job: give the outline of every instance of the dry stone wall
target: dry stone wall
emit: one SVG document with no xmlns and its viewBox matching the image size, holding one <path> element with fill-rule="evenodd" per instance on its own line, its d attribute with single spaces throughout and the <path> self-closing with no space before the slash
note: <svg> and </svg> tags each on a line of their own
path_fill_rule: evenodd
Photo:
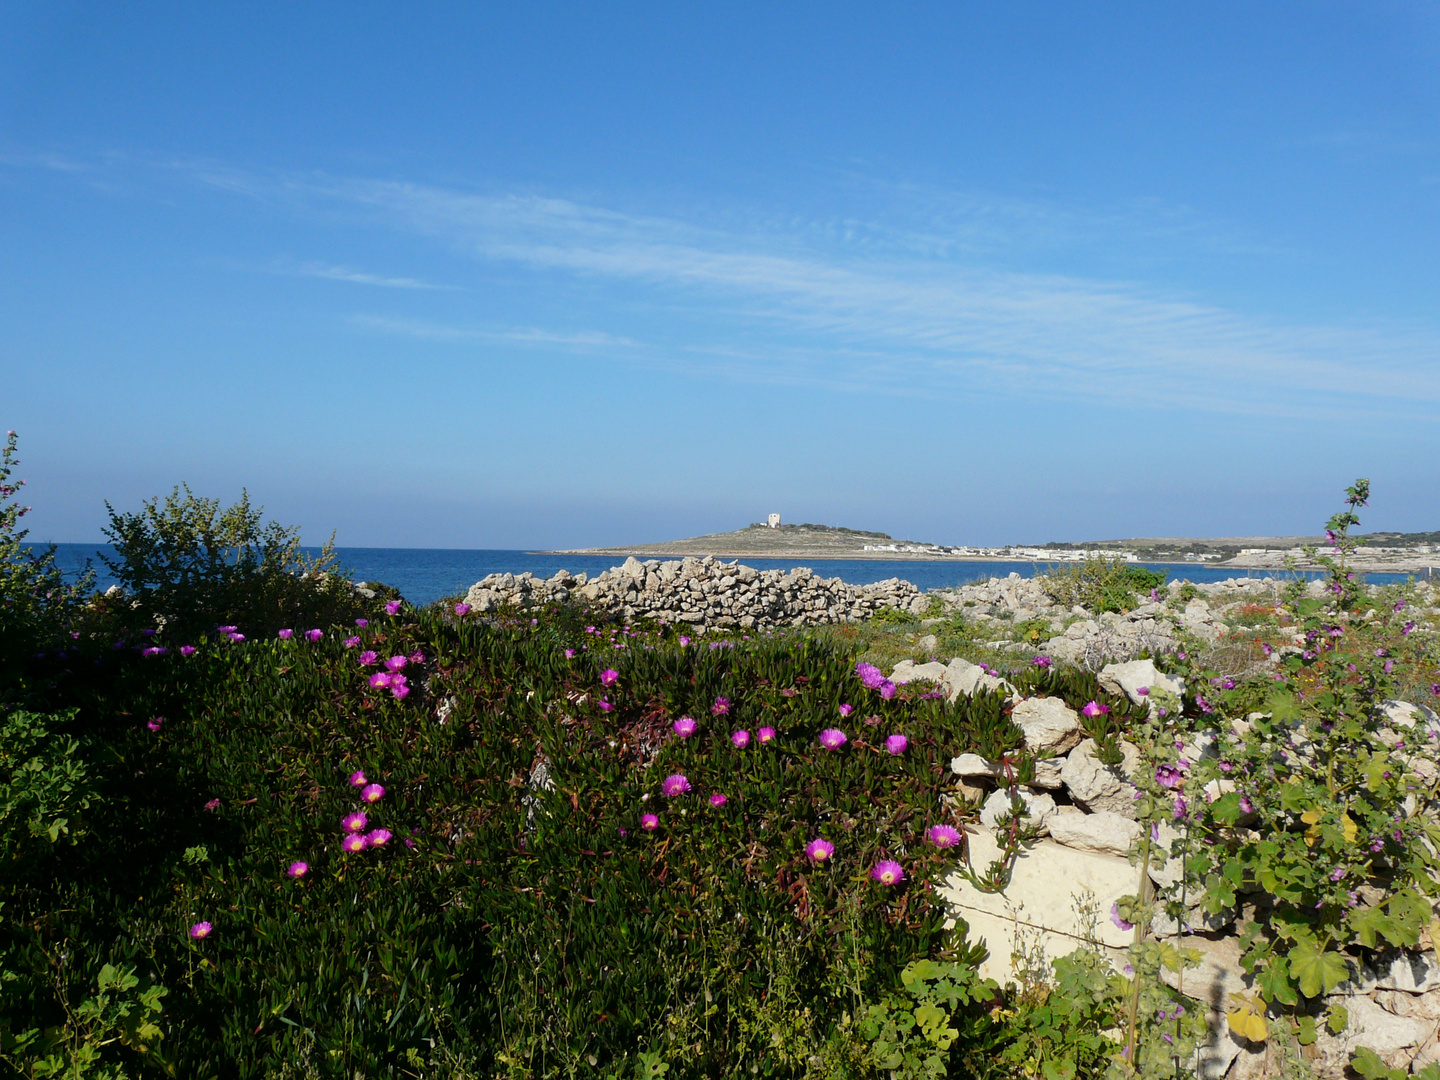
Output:
<svg viewBox="0 0 1440 1080">
<path fill-rule="evenodd" d="M 491 575 L 472 586 L 465 599 L 474 612 L 493 613 L 573 600 L 631 618 L 647 617 L 673 624 L 687 624 L 700 633 L 708 629 L 794 627 L 867 619 L 886 607 L 922 612 L 928 601 L 914 584 L 897 578 L 862 586 L 850 585 L 837 578 L 823 578 L 803 566 L 790 571 L 762 570 L 712 557 L 640 561 L 632 556 L 623 565 L 603 572 L 593 579 L 560 571 L 547 580 L 528 575 Z"/>
</svg>

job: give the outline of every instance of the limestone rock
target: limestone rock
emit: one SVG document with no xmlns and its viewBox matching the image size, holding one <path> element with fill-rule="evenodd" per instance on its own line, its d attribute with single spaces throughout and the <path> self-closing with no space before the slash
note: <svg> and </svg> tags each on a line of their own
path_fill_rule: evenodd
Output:
<svg viewBox="0 0 1440 1080">
<path fill-rule="evenodd" d="M 921 680 L 939 683 L 945 679 L 948 670 L 946 665 L 938 662 L 918 664 L 905 659 L 896 665 L 890 677 L 891 681 L 899 685 Z"/>
<path fill-rule="evenodd" d="M 989 675 L 978 665 L 956 657 L 948 663 L 943 685 L 948 690 L 947 699 L 953 703 L 961 694 L 972 695 L 979 690 L 993 691 L 1003 690 L 1012 695 L 1016 693 L 1015 688 L 1003 679 Z"/>
<path fill-rule="evenodd" d="M 980 891 L 959 873 L 950 874 L 940 886 L 939 895 L 950 911 L 949 926 L 959 917 L 969 925 L 971 941 L 985 941 L 990 954 L 980 967 L 980 975 L 1003 983 L 1015 979 L 1009 958 L 1018 933 L 1022 947 L 1038 945 L 1050 961 L 1065 955 L 1086 943 L 1087 931 L 1093 933 L 1117 967 L 1124 962 L 1119 951 L 1130 944 L 1133 934 L 1119 929 L 1108 917 L 1112 904 L 1121 896 L 1134 892 L 1136 873 L 1124 858 L 1063 847 L 1043 839 L 1017 856 L 1009 885 L 1002 894 Z M 970 864 L 981 874 L 999 857 L 1000 848 L 991 832 L 981 829 L 968 834 Z"/>
<path fill-rule="evenodd" d="M 1025 820 L 1022 824 L 1038 827 L 1043 834 L 1049 819 L 1056 811 L 1054 799 L 1050 795 L 1032 793 L 1023 789 L 1017 789 L 1017 794 L 1026 806 Z M 1011 801 L 1009 793 L 1005 788 L 998 788 L 988 797 L 983 805 L 980 817 L 981 823 L 988 829 L 995 830 L 1001 818 L 1011 813 Z"/>
<path fill-rule="evenodd" d="M 1127 854 L 1140 833 L 1140 825 L 1135 821 L 1110 812 L 1101 811 L 1097 813 L 1056 815 L 1048 820 L 1051 837 L 1060 844 L 1083 851 L 1122 856 Z M 1134 890 L 1133 879 L 1130 891 Z"/>
<path fill-rule="evenodd" d="M 1027 748 L 1034 752 L 1055 755 L 1069 751 L 1079 743 L 1082 737 L 1078 714 L 1058 697 L 1025 698 L 1013 707 L 1012 720 L 1024 730 Z"/>
<path fill-rule="evenodd" d="M 1093 812 L 1107 812 L 1133 819 L 1136 815 L 1133 785 L 1130 781 L 1139 765 L 1141 756 L 1139 748 L 1123 740 L 1119 744 L 1124 758 L 1118 766 L 1102 764 L 1097 755 L 1097 745 L 1094 739 L 1085 739 L 1070 753 L 1061 772 L 1061 778 L 1076 803 Z"/>
<path fill-rule="evenodd" d="M 1184 687 L 1183 681 L 1177 677 L 1160 672 L 1152 660 L 1144 659 L 1106 665 L 1099 674 L 1098 680 L 1102 688 L 1117 695 L 1123 694 L 1137 705 L 1146 703 L 1148 696 L 1138 693 L 1139 688 L 1162 690 L 1177 696 L 1183 695 Z"/>
</svg>

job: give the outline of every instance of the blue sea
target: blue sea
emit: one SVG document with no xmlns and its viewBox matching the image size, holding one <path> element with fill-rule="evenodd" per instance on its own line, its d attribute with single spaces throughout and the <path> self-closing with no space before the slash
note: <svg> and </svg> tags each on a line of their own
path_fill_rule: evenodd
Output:
<svg viewBox="0 0 1440 1080">
<path fill-rule="evenodd" d="M 475 582 L 492 573 L 527 573 L 546 578 L 563 569 L 575 575 L 583 571 L 592 577 L 624 560 L 613 556 L 558 555 L 517 550 L 478 549 L 337 548 L 340 563 L 354 580 L 381 582 L 394 587 L 412 604 L 421 605 L 464 592 Z M 1050 564 L 1022 562 L 937 560 L 792 560 L 746 558 L 741 561 L 760 570 L 809 566 L 822 577 L 837 577 L 857 586 L 900 576 L 924 590 L 950 587 L 992 577 L 1005 577 L 1014 572 L 1025 578 L 1046 570 Z M 79 576 L 89 559 L 97 575 L 100 590 L 115 583 L 100 561 L 101 553 L 114 557 L 109 545 L 57 544 L 55 559 L 68 576 Z M 1209 582 L 1236 577 L 1265 576 L 1266 572 L 1237 570 L 1186 562 L 1135 564 L 1166 571 L 1170 580 Z M 1404 581 L 1405 574 L 1369 574 L 1366 579 L 1376 583 Z"/>
</svg>

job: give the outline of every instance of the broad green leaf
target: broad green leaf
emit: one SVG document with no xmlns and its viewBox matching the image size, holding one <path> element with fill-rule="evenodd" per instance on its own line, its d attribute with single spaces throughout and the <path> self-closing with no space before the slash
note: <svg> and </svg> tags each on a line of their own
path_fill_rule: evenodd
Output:
<svg viewBox="0 0 1440 1080">
<path fill-rule="evenodd" d="M 1308 997 L 1316 997 L 1323 993 L 1328 993 L 1349 977 L 1349 967 L 1344 957 L 1336 951 L 1329 950 L 1322 951 L 1310 942 L 1302 942 L 1290 951 L 1288 959 L 1291 973 L 1298 983 L 1301 993 Z"/>
</svg>

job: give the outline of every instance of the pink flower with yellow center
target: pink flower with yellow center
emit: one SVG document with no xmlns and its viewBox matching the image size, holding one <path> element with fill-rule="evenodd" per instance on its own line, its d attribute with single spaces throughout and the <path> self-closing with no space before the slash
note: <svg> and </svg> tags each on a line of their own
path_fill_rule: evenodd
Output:
<svg viewBox="0 0 1440 1080">
<path fill-rule="evenodd" d="M 678 773 L 666 777 L 662 784 L 662 791 L 667 797 L 675 798 L 687 793 L 692 789 L 687 777 Z"/>
<path fill-rule="evenodd" d="M 392 833 L 389 829 L 379 828 L 370 832 L 365 836 L 366 846 L 371 847 L 378 847 L 386 845 L 393 837 Z"/>
<path fill-rule="evenodd" d="M 367 803 L 373 804 L 385 796 L 385 788 L 381 785 L 377 783 L 371 783 L 362 788 L 360 795 L 361 799 Z"/>
<path fill-rule="evenodd" d="M 348 779 L 349 784 L 354 787 L 364 787 L 368 782 L 364 772 L 359 769 L 350 775 Z"/>
<path fill-rule="evenodd" d="M 805 848 L 805 855 L 813 863 L 822 863 L 830 860 L 834 853 L 834 845 L 826 840 L 818 838 L 811 841 Z"/>
<path fill-rule="evenodd" d="M 940 848 L 947 849 L 955 846 L 960 843 L 961 835 L 955 828 L 947 825 L 935 825 L 928 830 L 927 835 L 931 843 Z"/>
<path fill-rule="evenodd" d="M 350 833 L 343 839 L 341 844 L 342 850 L 348 853 L 353 853 L 365 850 L 368 844 L 366 836 L 360 833 Z"/>
<path fill-rule="evenodd" d="M 194 940 L 202 940 L 211 935 L 214 929 L 212 923 L 205 921 L 201 921 L 192 925 L 189 931 L 190 938 Z"/>
<path fill-rule="evenodd" d="M 775 740 L 777 733 L 773 727 L 766 726 L 758 729 L 757 734 L 758 739 L 761 744 L 765 745 Z"/>
<path fill-rule="evenodd" d="M 903 734 L 892 734 L 885 740 L 884 747 L 887 752 L 893 755 L 899 755 L 905 752 L 908 746 L 908 739 Z"/>
<path fill-rule="evenodd" d="M 655 831 L 659 825 L 659 820 L 657 815 L 652 813 L 642 814 L 640 821 L 642 829 L 648 831 Z"/>
<path fill-rule="evenodd" d="M 871 878 L 882 885 L 892 885 L 897 884 L 905 879 L 905 875 L 902 866 L 897 862 L 890 860 L 884 860 L 877 863 L 871 872 Z"/>
<path fill-rule="evenodd" d="M 309 867 L 307 863 L 303 861 L 295 861 L 290 864 L 286 872 L 288 877 L 295 878 L 299 878 L 304 876 L 309 872 Z"/>
<path fill-rule="evenodd" d="M 848 740 L 844 732 L 833 728 L 821 730 L 819 737 L 820 744 L 827 749 L 835 750 L 844 745 Z"/>
<path fill-rule="evenodd" d="M 682 716 L 673 723 L 672 727 L 675 733 L 681 738 L 687 738 L 694 734 L 698 727 L 697 723 L 694 719 Z"/>
<path fill-rule="evenodd" d="M 728 798 L 723 793 L 715 792 L 708 798 L 711 805 L 717 808 L 723 807 L 728 803 Z"/>
<path fill-rule="evenodd" d="M 362 811 L 356 811 L 342 819 L 342 825 L 347 833 L 357 833 L 362 832 L 366 829 L 368 822 L 367 815 Z"/>
<path fill-rule="evenodd" d="M 732 744 L 738 749 L 744 749 L 749 745 L 751 737 L 749 732 L 742 729 L 734 732 L 731 737 Z"/>
<path fill-rule="evenodd" d="M 600 679 L 603 685 L 607 687 L 612 686 L 619 680 L 619 673 L 613 669 L 607 669 L 601 672 Z"/>
</svg>

